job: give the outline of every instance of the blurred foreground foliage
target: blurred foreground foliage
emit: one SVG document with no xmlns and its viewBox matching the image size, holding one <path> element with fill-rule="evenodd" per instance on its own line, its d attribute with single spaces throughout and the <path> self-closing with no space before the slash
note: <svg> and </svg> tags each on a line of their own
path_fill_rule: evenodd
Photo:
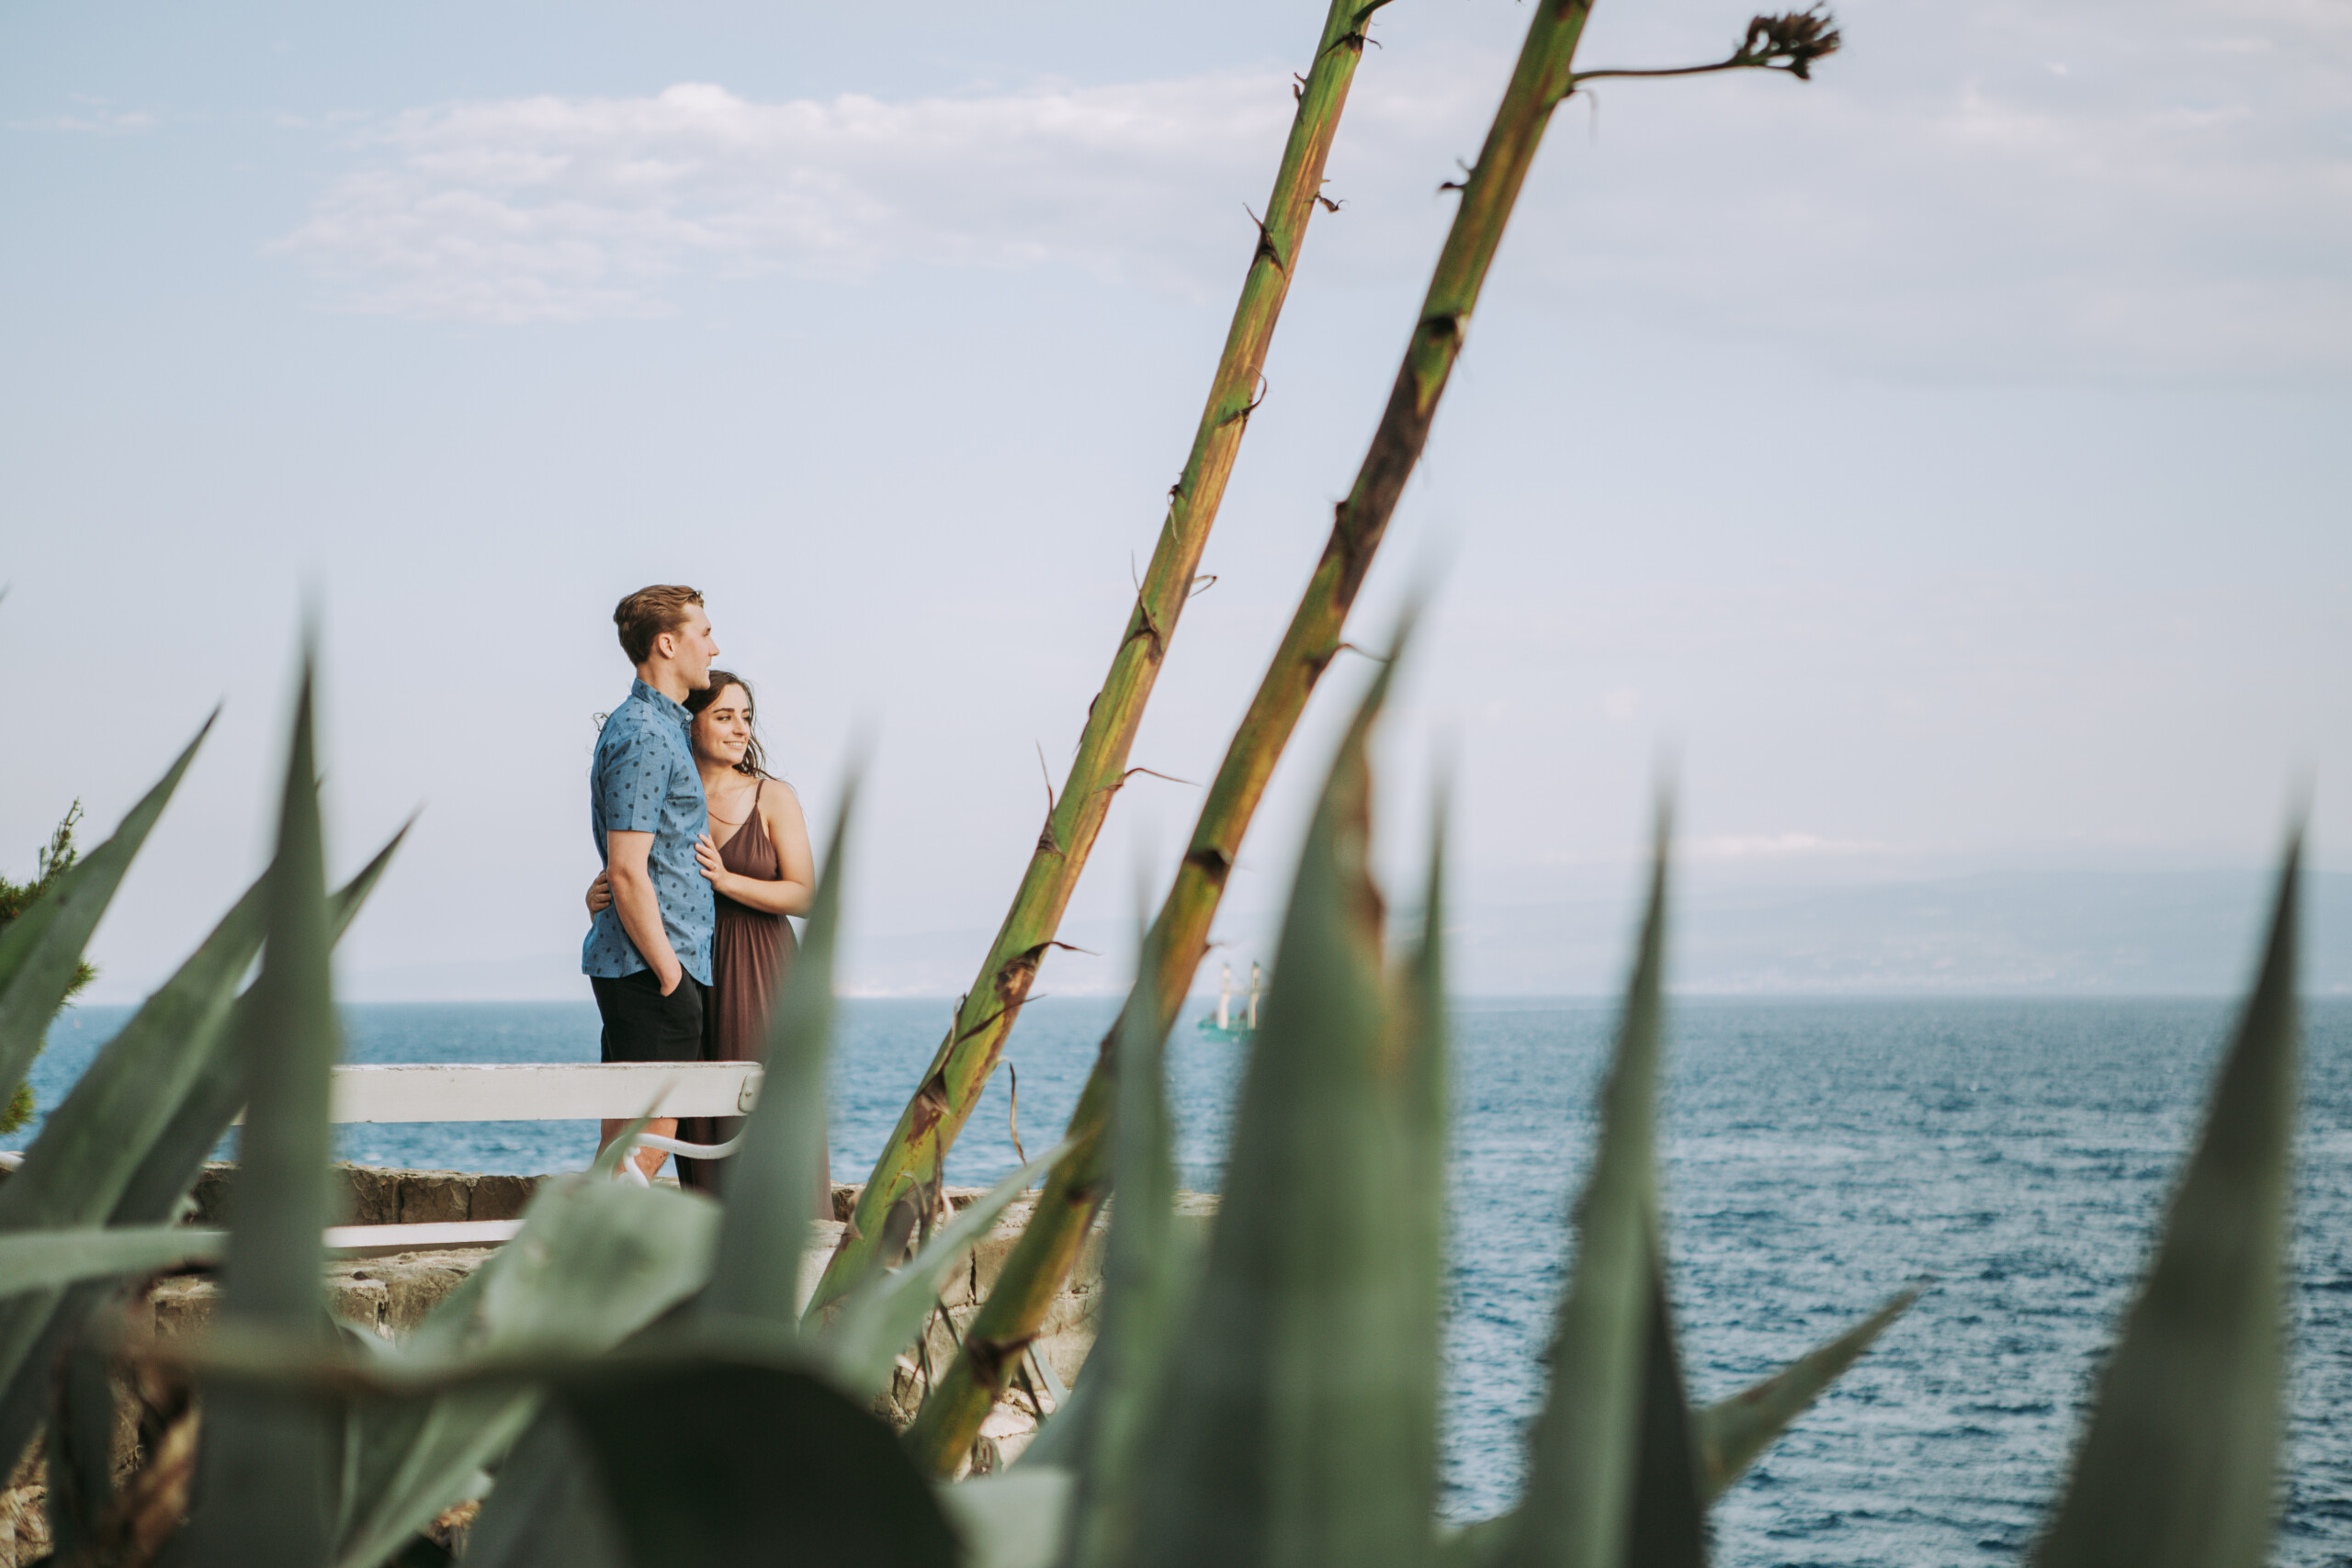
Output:
<svg viewBox="0 0 2352 1568">
<path fill-rule="evenodd" d="M 1102 1334 L 1069 1398 L 1009 1468 L 951 1484 L 933 1479 L 874 1408 L 970 1245 L 1062 1150 L 1013 1175 L 935 1233 L 915 1205 L 895 1211 L 874 1265 L 835 1303 L 801 1310 L 814 1270 L 805 1195 L 819 1153 L 848 804 L 831 836 L 803 953 L 775 1000 L 764 1085 L 724 1201 L 613 1180 L 617 1144 L 594 1171 L 548 1182 L 510 1242 L 395 1348 L 332 1323 L 322 1292 L 329 1075 L 337 1052 L 328 954 L 398 840 L 339 891 L 324 883 L 306 674 L 289 742 L 277 850 L 268 871 L 94 1061 L 0 1193 L 0 1438 L 12 1455 L 45 1428 L 54 1562 L 359 1568 L 452 1560 L 424 1530 L 455 1504 L 485 1499 L 463 1559 L 491 1568 L 549 1564 L 843 1563 L 1153 1568 L 1195 1563 L 1645 1565 L 1705 1562 L 1710 1504 L 1912 1301 L 1906 1291 L 1848 1332 L 1732 1399 L 1694 1408 L 1683 1386 L 1655 1144 L 1669 931 L 1670 840 L 1665 807 L 1584 1188 L 1519 1508 L 1459 1530 L 1436 1519 L 1447 1074 L 1442 829 L 1432 828 L 1416 934 L 1394 945 L 1373 860 L 1371 739 L 1404 638 L 1366 693 L 1328 774 L 1299 863 L 1207 1243 L 1177 1223 L 1161 1030 L 1129 1027 L 1114 1043 L 1114 1179 Z M 2036 1562 L 2217 1567 L 2260 1562 L 2272 1535 L 2285 1360 L 2281 1314 L 2298 1030 L 2294 991 L 2298 852 L 2290 846 L 2260 967 L 2142 1290 L 2099 1379 L 2093 1414 Z M 73 867 L 0 938 L 0 1055 L 18 1073 L 123 870 L 196 750 L 193 744 L 112 840 Z M 114 1309 L 156 1271 L 193 1259 L 223 1261 L 220 1318 L 195 1346 L 142 1341 Z M 243 1108 L 242 1201 L 225 1235 L 167 1223 L 209 1147 Z M 126 1476 L 111 1461 L 118 1377 L 190 1389 Z"/>
</svg>

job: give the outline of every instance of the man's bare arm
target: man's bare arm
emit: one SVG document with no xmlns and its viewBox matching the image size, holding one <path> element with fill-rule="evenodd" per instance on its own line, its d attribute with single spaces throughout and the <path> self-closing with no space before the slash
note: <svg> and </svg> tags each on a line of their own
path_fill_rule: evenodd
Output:
<svg viewBox="0 0 2352 1568">
<path fill-rule="evenodd" d="M 650 873 L 650 854 L 654 834 L 644 831 L 611 831 L 606 834 L 607 868 L 615 909 L 628 936 L 653 972 L 665 997 L 676 989 L 684 972 L 663 927 L 657 895 Z"/>
</svg>

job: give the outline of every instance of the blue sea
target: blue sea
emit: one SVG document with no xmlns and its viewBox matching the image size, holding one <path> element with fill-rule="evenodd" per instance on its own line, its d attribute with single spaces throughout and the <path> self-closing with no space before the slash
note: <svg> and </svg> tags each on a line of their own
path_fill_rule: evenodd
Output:
<svg viewBox="0 0 2352 1568">
<path fill-rule="evenodd" d="M 1674 1009 L 1666 1146 L 1674 1285 L 1694 1397 L 1725 1395 L 1851 1323 L 1904 1284 L 1932 1275 L 1928 1295 L 1718 1506 L 1716 1561 L 1736 1566 L 2021 1562 L 2061 1477 L 2091 1374 L 2142 1267 L 2145 1245 L 2194 1127 L 2230 1012 L 2220 1001 L 1689 1001 Z M 1507 1507 L 1520 1485 L 1519 1435 L 1541 1396 L 1543 1351 L 1563 1273 L 1566 1209 L 1589 1147 L 1591 1094 L 1614 1014 L 1601 1003 L 1465 1003 L 1457 1019 L 1445 1510 L 1466 1520 Z M 2292 1411 L 2278 1563 L 2352 1563 L 2352 1000 L 2310 1004 L 2297 1211 Z M 352 1059 L 367 1062 L 593 1060 L 596 1014 L 585 1004 L 356 1006 L 345 1012 Z M 831 1092 L 835 1179 L 859 1179 L 948 1023 L 944 1001 L 847 1001 Z M 587 1162 L 595 1130 L 586 1123 L 345 1128 L 343 1156 L 377 1164 L 512 1171 L 571 1169 Z M 1050 1145 L 1081 1084 L 1113 1004 L 1060 998 L 1031 1005 L 1007 1053 L 1019 1085 L 1019 1132 L 1032 1154 Z M 1241 1054 L 1183 1027 L 1170 1050 L 1185 1182 L 1214 1190 Z M 950 1159 L 951 1182 L 986 1183 L 1013 1167 L 1009 1074 L 1001 1074 Z M 88 1007 L 62 1020 L 35 1078 L 51 1105 L 126 1010 Z"/>
</svg>

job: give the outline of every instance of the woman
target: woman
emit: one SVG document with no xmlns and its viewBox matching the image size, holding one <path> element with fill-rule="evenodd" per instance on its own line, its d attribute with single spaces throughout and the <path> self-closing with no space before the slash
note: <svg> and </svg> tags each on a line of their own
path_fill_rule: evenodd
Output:
<svg viewBox="0 0 2352 1568">
<path fill-rule="evenodd" d="M 713 884 L 717 916 L 712 950 L 712 985 L 706 1002 L 703 1057 L 707 1060 L 757 1060 L 763 1056 L 771 999 L 797 949 L 786 915 L 806 915 L 813 891 L 813 863 L 803 817 L 792 789 L 768 774 L 755 730 L 755 703 L 749 684 L 734 673 L 713 669 L 708 688 L 688 694 L 689 739 L 707 797 L 708 818 L 695 852 L 702 874 Z M 685 1142 L 724 1143 L 741 1130 L 741 1118 L 698 1118 L 681 1121 L 677 1136 Z M 727 1162 L 678 1158 L 681 1184 L 716 1193 Z M 829 1166 L 820 1162 L 816 1208 L 820 1218 L 832 1218 Z M 588 902 L 592 915 L 611 902 L 607 879 L 601 873 L 590 887 Z"/>
</svg>

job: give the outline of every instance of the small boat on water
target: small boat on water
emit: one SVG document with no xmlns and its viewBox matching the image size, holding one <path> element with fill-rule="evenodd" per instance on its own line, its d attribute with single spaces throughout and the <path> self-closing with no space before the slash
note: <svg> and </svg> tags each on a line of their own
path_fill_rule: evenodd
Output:
<svg viewBox="0 0 2352 1568">
<path fill-rule="evenodd" d="M 1222 967 L 1218 998 L 1215 1011 L 1201 1018 L 1196 1025 L 1201 1032 L 1219 1039 L 1237 1041 L 1250 1039 L 1257 1026 L 1259 1003 L 1262 987 L 1261 966 L 1253 961 L 1248 992 L 1241 1007 L 1237 1008 L 1230 964 Z"/>
</svg>

